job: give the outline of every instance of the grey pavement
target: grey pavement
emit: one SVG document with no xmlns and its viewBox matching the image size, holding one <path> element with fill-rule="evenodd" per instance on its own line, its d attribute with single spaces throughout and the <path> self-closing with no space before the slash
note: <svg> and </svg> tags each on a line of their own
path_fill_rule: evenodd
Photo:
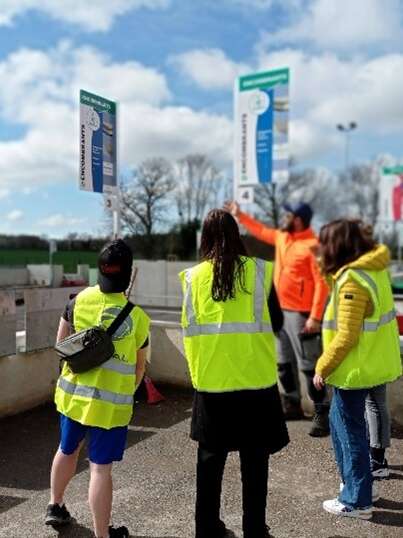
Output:
<svg viewBox="0 0 403 538">
<path fill-rule="evenodd" d="M 127 524 L 133 538 L 192 538 L 193 534 L 193 512 L 195 496 L 195 468 L 196 446 L 188 437 L 192 397 L 190 393 L 166 387 L 160 389 L 168 400 L 155 406 L 139 403 L 129 432 L 128 447 L 123 461 L 114 467 L 114 500 L 113 519 L 115 525 Z M 403 436 L 401 431 L 394 431 L 392 448 L 389 455 L 392 472 L 390 479 L 380 484 L 381 499 L 377 505 L 372 522 L 338 518 L 322 511 L 321 502 L 337 494 L 339 484 L 329 439 L 312 439 L 307 434 L 309 421 L 288 423 L 292 441 L 286 449 L 271 459 L 268 504 L 268 521 L 274 538 L 349 538 L 403 537 Z M 90 515 L 87 503 L 88 463 L 84 454 L 80 460 L 77 474 L 66 493 L 66 504 L 76 520 L 70 527 L 58 532 L 43 525 L 44 515 L 49 495 L 49 473 L 52 456 L 58 445 L 58 421 L 53 406 L 49 404 L 20 415 L 0 420 L 0 538 L 28 537 L 33 538 L 89 538 L 93 536 Z M 238 457 L 234 452 L 228 459 L 224 478 L 222 516 L 228 526 L 241 538 L 241 489 Z"/>
</svg>

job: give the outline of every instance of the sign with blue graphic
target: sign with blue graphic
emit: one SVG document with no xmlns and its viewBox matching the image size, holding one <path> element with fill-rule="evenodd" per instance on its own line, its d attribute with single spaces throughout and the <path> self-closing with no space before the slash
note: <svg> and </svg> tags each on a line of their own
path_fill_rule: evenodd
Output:
<svg viewBox="0 0 403 538">
<path fill-rule="evenodd" d="M 117 144 L 116 135 L 117 131 L 116 114 L 116 103 L 86 91 L 80 89 L 80 156 L 79 179 L 80 189 L 90 191 L 102 193 L 115 192 L 117 188 Z"/>
<path fill-rule="evenodd" d="M 253 202 L 253 187 L 259 184 L 265 184 L 288 179 L 288 125 L 289 103 L 288 87 L 289 81 L 289 70 L 285 68 L 241 77 L 236 81 L 235 96 L 235 143 L 234 176 L 236 198 L 241 202 Z"/>
</svg>

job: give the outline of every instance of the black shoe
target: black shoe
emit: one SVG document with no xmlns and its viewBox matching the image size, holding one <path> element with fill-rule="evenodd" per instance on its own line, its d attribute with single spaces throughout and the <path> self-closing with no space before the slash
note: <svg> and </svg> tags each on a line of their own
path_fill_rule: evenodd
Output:
<svg viewBox="0 0 403 538">
<path fill-rule="evenodd" d="M 272 538 L 272 536 L 269 531 L 270 530 L 268 526 L 266 525 L 265 533 L 263 534 L 263 538 Z"/>
<path fill-rule="evenodd" d="M 286 398 L 282 398 L 282 404 L 285 420 L 303 420 L 305 417 L 300 402 L 295 402 L 291 401 Z"/>
<path fill-rule="evenodd" d="M 309 435 L 313 437 L 324 437 L 328 436 L 330 432 L 328 412 L 324 411 L 319 413 L 315 412 L 312 422 L 311 430 L 309 431 Z"/>
<path fill-rule="evenodd" d="M 264 530 L 263 533 L 254 531 L 252 534 L 244 534 L 245 538 L 250 536 L 250 538 L 273 538 L 269 531 L 271 531 L 270 530 L 269 526 L 266 525 Z"/>
<path fill-rule="evenodd" d="M 115 528 L 111 526 L 109 528 L 109 538 L 129 538 L 129 533 L 128 529 L 124 526 L 123 526 L 116 528 Z"/>
<path fill-rule="evenodd" d="M 61 507 L 59 504 L 49 504 L 47 508 L 45 522 L 46 525 L 57 526 L 65 525 L 70 523 L 72 518 L 66 507 L 64 503 Z"/>
</svg>

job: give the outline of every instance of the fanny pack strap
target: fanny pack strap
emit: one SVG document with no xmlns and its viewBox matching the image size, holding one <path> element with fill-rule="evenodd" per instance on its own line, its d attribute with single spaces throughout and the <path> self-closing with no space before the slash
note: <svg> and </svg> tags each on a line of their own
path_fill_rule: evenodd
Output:
<svg viewBox="0 0 403 538">
<path fill-rule="evenodd" d="M 108 335 L 112 337 L 113 335 L 130 313 L 133 308 L 134 308 L 134 304 L 129 301 L 127 303 L 119 314 L 108 328 L 106 331 Z"/>
</svg>

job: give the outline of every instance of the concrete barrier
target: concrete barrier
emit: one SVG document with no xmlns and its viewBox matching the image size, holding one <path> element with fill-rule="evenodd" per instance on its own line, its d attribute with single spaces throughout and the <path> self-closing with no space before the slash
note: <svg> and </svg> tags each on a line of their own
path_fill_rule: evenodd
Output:
<svg viewBox="0 0 403 538">
<path fill-rule="evenodd" d="M 55 385 L 59 370 L 59 363 L 56 355 L 52 349 L 45 350 L 0 357 L 0 378 L 2 382 L 2 389 L 0 393 L 0 417 L 14 414 L 29 409 L 52 399 Z M 181 330 L 178 323 L 156 321 L 151 324 L 151 361 L 147 368 L 147 372 L 156 383 L 173 385 L 190 388 L 191 384 L 186 361 L 184 355 Z M 403 427 L 403 377 L 387 387 L 391 414 L 394 421 Z M 312 410 L 305 395 L 304 402 L 304 408 L 308 413 Z"/>
<path fill-rule="evenodd" d="M 26 351 L 31 351 L 48 348 L 54 345 L 58 326 L 61 314 L 71 295 L 78 293 L 84 287 L 68 287 L 64 288 L 31 289 L 24 291 L 25 315 L 26 345 Z"/>
<path fill-rule="evenodd" d="M 15 293 L 14 291 L 0 291 L 0 356 L 14 354 L 16 351 L 16 316 Z"/>
<path fill-rule="evenodd" d="M 195 264 L 195 262 L 170 262 L 163 260 L 155 261 L 135 260 L 135 264 L 138 269 L 137 275 L 132 289 L 131 298 L 136 304 L 147 306 L 157 306 L 180 307 L 182 303 L 182 292 L 178 274 L 182 270 Z"/>
<path fill-rule="evenodd" d="M 59 362 L 53 348 L 41 351 L 37 351 L 30 353 L 26 353 L 3 357 L 0 357 L 0 377 L 1 381 L 0 400 L 0 417 L 19 413 L 51 400 L 53 396 L 55 384 L 59 374 Z"/>
<path fill-rule="evenodd" d="M 12 287 L 25 286 L 29 284 L 29 272 L 27 268 L 19 267 L 0 267 L 0 287 Z"/>
</svg>

